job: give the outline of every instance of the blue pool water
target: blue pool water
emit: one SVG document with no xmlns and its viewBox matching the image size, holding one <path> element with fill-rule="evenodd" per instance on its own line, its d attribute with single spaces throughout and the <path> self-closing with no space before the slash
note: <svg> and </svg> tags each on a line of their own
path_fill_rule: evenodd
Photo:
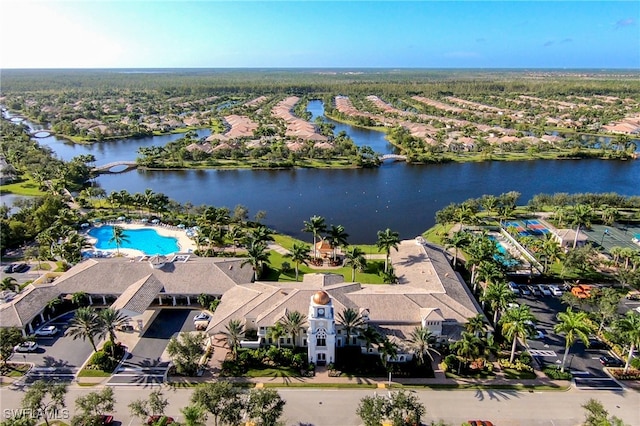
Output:
<svg viewBox="0 0 640 426">
<path fill-rule="evenodd" d="M 497 254 L 493 257 L 507 267 L 512 267 L 516 266 L 519 262 L 515 259 L 510 258 L 506 249 L 502 244 L 493 237 L 489 235 L 489 239 L 493 240 L 500 254 Z"/>
<path fill-rule="evenodd" d="M 121 243 L 120 248 L 128 248 L 142 251 L 148 255 L 165 255 L 181 251 L 176 239 L 159 235 L 154 229 L 148 229 L 128 229 L 124 230 L 124 237 L 128 240 Z M 96 239 L 95 248 L 103 250 L 108 249 L 116 249 L 116 243 L 109 240 L 113 237 L 113 230 L 112 226 L 103 226 L 91 229 L 87 234 Z"/>
</svg>

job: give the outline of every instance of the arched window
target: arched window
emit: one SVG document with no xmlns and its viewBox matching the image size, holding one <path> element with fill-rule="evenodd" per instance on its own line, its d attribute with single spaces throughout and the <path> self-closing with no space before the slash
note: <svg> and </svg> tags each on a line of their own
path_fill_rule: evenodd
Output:
<svg viewBox="0 0 640 426">
<path fill-rule="evenodd" d="M 317 330 L 316 335 L 316 346 L 318 347 L 322 347 L 326 346 L 326 340 L 327 334 L 325 328 L 321 328 Z"/>
</svg>

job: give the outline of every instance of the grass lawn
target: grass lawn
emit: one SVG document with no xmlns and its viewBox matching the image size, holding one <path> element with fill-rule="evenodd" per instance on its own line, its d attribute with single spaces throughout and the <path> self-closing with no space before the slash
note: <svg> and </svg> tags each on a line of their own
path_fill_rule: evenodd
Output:
<svg viewBox="0 0 640 426">
<path fill-rule="evenodd" d="M 288 258 L 286 258 L 281 254 L 274 251 L 269 252 L 270 269 L 270 273 L 262 279 L 285 282 L 288 281 L 295 282 L 295 264 Z M 383 284 L 383 280 L 378 272 L 384 268 L 384 261 L 369 260 L 367 270 L 362 272 L 356 272 L 356 282 L 371 284 Z M 299 281 L 303 281 L 303 275 L 307 273 L 331 273 L 345 276 L 345 282 L 351 282 L 352 270 L 350 267 L 332 268 L 323 269 L 319 268 L 311 268 L 303 264 L 299 264 Z M 283 262 L 287 262 L 291 265 L 292 271 L 285 273 L 281 272 Z"/>
<path fill-rule="evenodd" d="M 7 377 L 11 377 L 14 378 L 23 376 L 30 368 L 31 366 L 27 364 L 21 364 L 7 363 L 5 367 L 0 370 L 0 375 Z"/>
<path fill-rule="evenodd" d="M 514 370 L 516 369 L 505 368 L 503 371 L 506 378 L 511 379 L 535 379 L 537 375 L 533 372 L 523 371 Z"/>
<path fill-rule="evenodd" d="M 23 181 L 0 186 L 0 193 L 7 193 L 19 195 L 30 196 L 41 196 L 46 194 L 39 189 L 39 184 L 31 179 L 27 180 Z"/>
<path fill-rule="evenodd" d="M 456 379 L 467 379 L 471 378 L 480 379 L 493 378 L 495 377 L 495 373 L 486 371 L 483 370 L 475 374 L 467 375 L 459 375 L 455 373 L 447 371 L 445 374 L 447 378 Z"/>
<path fill-rule="evenodd" d="M 278 368 L 272 368 L 258 369 L 250 369 L 243 375 L 246 377 L 251 377 L 255 378 L 260 377 L 269 377 L 273 378 L 284 377 L 301 377 L 298 371 L 291 368 L 282 367 Z"/>
<path fill-rule="evenodd" d="M 110 372 L 105 372 L 101 370 L 85 369 L 87 368 L 83 369 L 79 372 L 78 377 L 110 377 L 112 373 Z"/>
</svg>

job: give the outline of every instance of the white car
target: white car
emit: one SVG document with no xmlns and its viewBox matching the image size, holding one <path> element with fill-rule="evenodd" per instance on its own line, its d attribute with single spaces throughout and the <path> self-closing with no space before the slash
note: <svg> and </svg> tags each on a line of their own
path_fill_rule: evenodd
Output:
<svg viewBox="0 0 640 426">
<path fill-rule="evenodd" d="M 41 337 L 46 337 L 55 336 L 58 332 L 58 331 L 57 327 L 53 326 L 45 326 L 35 331 L 35 335 Z"/>
<path fill-rule="evenodd" d="M 639 313 L 640 313 L 640 306 L 639 306 L 635 308 L 635 311 Z"/>
<path fill-rule="evenodd" d="M 15 346 L 14 349 L 15 352 L 33 352 L 37 350 L 39 345 L 35 342 L 31 341 L 26 341 Z"/>
<path fill-rule="evenodd" d="M 193 320 L 194 322 L 203 321 L 209 321 L 211 317 L 207 314 L 207 313 L 203 312 L 199 314 L 195 316 L 194 316 Z"/>
<path fill-rule="evenodd" d="M 563 292 L 563 291 L 560 287 L 553 285 L 549 285 L 551 286 L 548 286 L 553 296 L 562 296 Z"/>
</svg>

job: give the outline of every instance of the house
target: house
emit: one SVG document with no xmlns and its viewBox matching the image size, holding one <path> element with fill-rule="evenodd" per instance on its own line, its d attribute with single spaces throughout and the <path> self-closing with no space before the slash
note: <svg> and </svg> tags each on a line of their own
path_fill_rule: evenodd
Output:
<svg viewBox="0 0 640 426">
<path fill-rule="evenodd" d="M 588 237 L 581 230 L 576 239 L 576 231 L 573 229 L 550 229 L 553 235 L 553 238 L 559 243 L 561 247 L 566 248 L 572 248 L 575 242 L 576 247 L 580 247 L 585 245 L 588 239 Z"/>
</svg>

